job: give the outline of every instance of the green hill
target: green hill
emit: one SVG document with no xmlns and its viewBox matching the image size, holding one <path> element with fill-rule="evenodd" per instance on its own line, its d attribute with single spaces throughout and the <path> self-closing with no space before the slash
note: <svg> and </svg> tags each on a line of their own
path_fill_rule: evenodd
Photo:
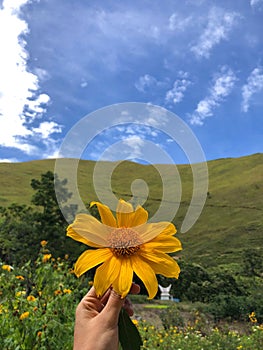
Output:
<svg viewBox="0 0 263 350">
<path fill-rule="evenodd" d="M 238 263 L 243 250 L 247 248 L 254 248 L 263 250 L 262 245 L 263 239 L 262 235 L 263 223 L 262 217 L 263 203 L 262 189 L 263 185 L 263 154 L 254 154 L 254 155 L 237 158 L 220 159 L 208 162 L 209 178 L 209 188 L 206 203 L 202 213 L 195 225 L 187 233 L 180 233 L 180 227 L 191 199 L 192 193 L 192 174 L 190 165 L 177 165 L 182 183 L 182 196 L 179 209 L 174 220 L 175 224 L 178 228 L 178 236 L 181 240 L 184 248 L 182 254 L 192 261 L 201 263 L 208 266 L 220 264 Z M 25 204 L 30 204 L 33 191 L 30 185 L 31 179 L 39 179 L 41 174 L 49 170 L 54 171 L 55 160 L 42 160 L 22 163 L 0 163 L 0 206 L 7 206 L 12 203 Z M 119 164 L 114 164 L 111 186 L 116 196 L 126 199 L 131 196 L 130 185 L 134 179 L 143 179 L 149 187 L 149 195 L 144 207 L 152 214 L 158 210 L 162 196 L 162 178 L 154 166 L 134 163 L 126 161 Z M 96 162 L 80 160 L 78 170 L 78 181 L 79 191 L 84 202 L 88 203 L 97 199 L 93 186 L 93 172 Z M 160 169 L 168 178 L 174 174 L 175 165 L 159 165 Z M 175 206 L 179 198 L 175 198 L 170 204 Z"/>
</svg>

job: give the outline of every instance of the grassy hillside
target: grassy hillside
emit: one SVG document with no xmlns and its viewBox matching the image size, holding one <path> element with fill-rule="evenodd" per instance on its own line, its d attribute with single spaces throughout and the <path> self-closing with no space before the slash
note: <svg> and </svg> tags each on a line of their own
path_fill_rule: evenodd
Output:
<svg viewBox="0 0 263 350">
<path fill-rule="evenodd" d="M 177 166 L 182 182 L 182 197 L 180 207 L 174 220 L 179 232 L 178 235 L 183 243 L 184 249 L 182 254 L 191 260 L 210 266 L 218 264 L 238 263 L 243 250 L 250 247 L 262 249 L 263 238 L 262 236 L 263 222 L 262 218 L 263 202 L 262 190 L 263 186 L 263 154 L 255 154 L 247 157 L 220 159 L 208 162 L 209 176 L 209 191 L 204 209 L 196 224 L 185 234 L 180 233 L 180 227 L 191 199 L 192 191 L 192 174 L 190 165 L 181 165 Z M 40 178 L 41 174 L 54 169 L 55 160 L 42 160 L 22 163 L 0 163 L 0 206 L 7 206 L 12 203 L 29 204 L 33 193 L 30 184 L 32 178 Z M 162 179 L 154 166 L 138 164 L 126 161 L 115 165 L 111 183 L 113 191 L 117 196 L 126 199 L 131 196 L 130 185 L 134 179 L 143 179 L 149 187 L 149 195 L 144 207 L 152 214 L 158 210 L 162 196 Z M 85 204 L 97 199 L 93 186 L 93 172 L 95 163 L 91 161 L 80 160 L 78 170 L 78 181 L 79 191 Z M 173 182 L 175 165 L 160 165 L 161 171 Z M 175 206 L 179 198 L 174 198 L 170 205 Z"/>
</svg>

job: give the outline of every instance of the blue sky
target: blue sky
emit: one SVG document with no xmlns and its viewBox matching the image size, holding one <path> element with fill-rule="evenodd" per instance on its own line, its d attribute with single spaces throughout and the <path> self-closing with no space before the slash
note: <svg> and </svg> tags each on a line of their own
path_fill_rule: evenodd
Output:
<svg viewBox="0 0 263 350">
<path fill-rule="evenodd" d="M 229 157 L 237 157 L 263 151 L 262 135 L 263 83 L 263 0 L 212 1 L 201 0 L 109 1 L 57 0 L 5 0 L 0 2 L 0 161 L 13 162 L 56 157 L 63 139 L 79 120 L 98 109 L 114 104 L 129 102 L 140 102 L 160 106 L 177 115 L 187 124 L 197 138 L 208 160 Z M 142 160 L 145 141 L 149 140 L 165 150 L 178 163 L 185 162 L 185 156 L 178 151 L 178 147 L 153 128 L 157 125 L 155 120 L 150 131 L 148 127 L 129 126 L 108 131 L 96 136 L 92 144 L 87 148 L 84 158 L 98 160 L 102 152 L 114 142 L 124 140 L 127 147 L 126 158 L 134 160 Z M 108 153 L 108 160 L 118 159 L 118 155 Z"/>
</svg>

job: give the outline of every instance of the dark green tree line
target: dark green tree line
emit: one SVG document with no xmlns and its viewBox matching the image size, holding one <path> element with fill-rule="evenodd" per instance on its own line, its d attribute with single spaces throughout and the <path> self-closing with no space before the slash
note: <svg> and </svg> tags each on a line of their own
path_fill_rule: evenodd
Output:
<svg viewBox="0 0 263 350">
<path fill-rule="evenodd" d="M 66 187 L 67 179 L 60 180 L 50 171 L 41 175 L 41 179 L 32 179 L 31 186 L 35 192 L 32 198 L 32 206 L 13 204 L 6 208 L 0 206 L 0 258 L 5 261 L 11 264 L 21 264 L 30 259 L 34 259 L 38 254 L 40 241 L 45 240 L 49 241 L 49 248 L 52 252 L 54 256 L 62 256 L 68 253 L 74 260 L 84 248 L 79 244 L 66 236 L 66 229 L 68 224 L 63 216 L 57 201 L 57 195 L 62 206 L 71 196 Z M 76 207 L 72 204 L 64 208 L 73 216 L 73 213 Z M 55 191 L 55 184 L 58 191 Z"/>
</svg>

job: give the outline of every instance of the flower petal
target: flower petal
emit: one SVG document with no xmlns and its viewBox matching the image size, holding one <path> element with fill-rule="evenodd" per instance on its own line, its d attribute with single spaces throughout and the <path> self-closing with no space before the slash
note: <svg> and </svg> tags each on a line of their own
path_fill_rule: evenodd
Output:
<svg viewBox="0 0 263 350">
<path fill-rule="evenodd" d="M 161 222 L 157 223 L 149 223 L 142 225 L 136 227 L 136 230 L 140 236 L 143 242 L 147 242 L 154 239 L 156 237 L 161 234 L 170 236 L 176 233 L 176 229 L 174 225 L 169 222 Z"/>
<path fill-rule="evenodd" d="M 117 227 L 116 219 L 115 218 L 108 206 L 105 205 L 99 202 L 94 201 L 90 203 L 90 207 L 91 207 L 95 205 L 97 206 L 101 219 L 102 223 L 108 226 L 115 227 Z"/>
<path fill-rule="evenodd" d="M 102 223 L 92 216 L 87 214 L 78 214 L 75 219 L 73 223 L 71 225 L 72 229 L 78 234 L 89 241 L 90 241 L 100 246 L 107 246 L 107 237 L 109 233 L 109 231 L 106 225 L 102 224 Z"/>
<path fill-rule="evenodd" d="M 90 269 L 102 263 L 108 259 L 112 256 L 112 253 L 110 249 L 106 248 L 101 248 L 103 249 L 91 250 L 87 250 L 81 254 L 77 261 L 76 262 L 74 269 L 74 271 L 77 277 L 79 277 L 84 273 Z"/>
<path fill-rule="evenodd" d="M 131 264 L 131 259 L 124 257 L 125 258 L 120 258 L 118 259 L 120 263 L 120 268 L 118 277 L 116 278 L 112 285 L 114 290 L 120 295 L 121 295 L 121 298 L 124 298 L 129 292 L 132 284 L 133 272 Z"/>
<path fill-rule="evenodd" d="M 117 223 L 118 227 L 130 227 L 130 223 L 132 220 L 134 216 L 134 213 L 133 206 L 125 201 L 121 199 L 120 199 L 118 203 L 116 211 Z"/>
<path fill-rule="evenodd" d="M 140 256 L 149 264 L 156 274 L 160 274 L 166 277 L 174 278 L 178 278 L 179 277 L 180 269 L 177 263 L 173 258 L 166 254 L 162 252 L 158 251 L 152 251 L 152 252 L 140 250 Z"/>
<path fill-rule="evenodd" d="M 133 255 L 131 258 L 132 269 L 140 279 L 141 279 L 145 286 L 147 290 L 149 295 L 149 299 L 150 299 L 154 298 L 157 293 L 158 289 L 158 284 L 156 276 L 151 266 L 137 255 Z"/>
<path fill-rule="evenodd" d="M 96 271 L 94 279 L 94 285 L 96 292 L 97 296 L 100 297 L 103 295 L 116 279 L 120 273 L 121 265 L 120 259 L 117 259 L 113 254 L 112 257 L 107 260 L 100 266 L 96 269 Z"/>
<path fill-rule="evenodd" d="M 94 243 L 81 236 L 76 232 L 73 229 L 71 225 L 69 225 L 67 229 L 67 236 L 68 236 L 75 240 L 85 244 L 91 247 L 95 247 L 97 248 L 101 247 L 101 246 Z"/>
<path fill-rule="evenodd" d="M 139 206 L 137 206 L 137 207 L 133 214 L 133 218 L 131 218 L 130 227 L 138 226 L 146 223 L 148 219 L 148 213 L 143 207 Z"/>
<path fill-rule="evenodd" d="M 166 235 L 160 234 L 152 240 L 144 244 L 145 250 L 149 251 L 156 250 L 161 251 L 166 253 L 170 253 L 182 250 L 182 246 L 180 241 L 176 238 L 175 237 Z"/>
</svg>

